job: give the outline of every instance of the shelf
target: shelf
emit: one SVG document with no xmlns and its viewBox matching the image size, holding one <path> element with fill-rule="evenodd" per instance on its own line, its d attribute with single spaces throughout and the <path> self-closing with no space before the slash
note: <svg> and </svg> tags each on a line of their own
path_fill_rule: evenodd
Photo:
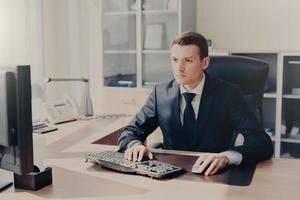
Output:
<svg viewBox="0 0 300 200">
<path fill-rule="evenodd" d="M 299 65 L 300 63 L 300 61 L 288 61 L 288 65 L 289 64 Z"/>
<path fill-rule="evenodd" d="M 101 22 L 103 24 L 101 33 L 104 48 L 101 49 L 103 64 L 103 74 L 106 75 L 125 73 L 135 71 L 134 83 L 123 82 L 117 75 L 111 79 L 104 77 L 104 87 L 110 86 L 129 85 L 134 85 L 135 88 L 143 88 L 148 87 L 148 84 L 144 85 L 143 81 L 155 81 L 165 80 L 171 76 L 169 72 L 160 73 L 152 80 L 153 70 L 160 69 L 150 66 L 170 66 L 169 55 L 170 55 L 169 44 L 179 32 L 186 30 L 196 30 L 197 0 L 191 0 L 187 1 L 179 0 L 168 0 L 164 1 L 158 0 L 152 1 L 136 0 L 124 1 L 126 0 L 108 1 L 99 1 L 102 15 Z M 160 24 L 162 28 L 159 34 L 153 34 L 150 30 L 148 35 L 146 29 L 149 24 Z M 159 45 L 153 45 L 153 47 L 162 47 L 160 48 L 143 48 L 152 46 L 145 46 L 145 41 L 156 41 Z M 122 83 L 117 83 L 120 79 Z M 152 77 L 149 80 L 148 76 Z"/>
<path fill-rule="evenodd" d="M 143 53 L 146 54 L 170 54 L 170 50 L 143 50 Z"/>
<path fill-rule="evenodd" d="M 288 138 L 281 138 L 281 142 L 292 143 L 299 143 L 300 145 L 300 139 Z"/>
<path fill-rule="evenodd" d="M 108 16 L 124 15 L 136 15 L 136 12 L 134 11 L 115 11 L 111 12 L 104 12 L 103 15 Z"/>
<path fill-rule="evenodd" d="M 264 93 L 263 97 L 266 98 L 276 98 L 276 93 L 272 92 L 268 93 Z"/>
<path fill-rule="evenodd" d="M 283 98 L 288 99 L 300 99 L 300 95 L 284 94 L 286 95 L 283 95 Z"/>
<path fill-rule="evenodd" d="M 146 10 L 142 11 L 142 14 L 148 15 L 149 13 L 149 15 L 154 14 L 177 14 L 177 11 L 173 10 Z"/>
<path fill-rule="evenodd" d="M 138 52 L 135 50 L 104 50 L 104 54 L 135 54 Z"/>
<path fill-rule="evenodd" d="M 143 87 L 146 88 L 152 88 L 158 83 L 156 82 L 144 82 Z"/>
</svg>

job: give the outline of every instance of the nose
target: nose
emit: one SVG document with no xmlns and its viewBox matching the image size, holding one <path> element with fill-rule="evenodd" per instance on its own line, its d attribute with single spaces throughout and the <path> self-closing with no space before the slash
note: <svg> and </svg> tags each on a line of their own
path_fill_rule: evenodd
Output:
<svg viewBox="0 0 300 200">
<path fill-rule="evenodd" d="M 179 71 L 184 71 L 184 62 L 180 61 L 177 63 L 177 67 Z"/>
</svg>

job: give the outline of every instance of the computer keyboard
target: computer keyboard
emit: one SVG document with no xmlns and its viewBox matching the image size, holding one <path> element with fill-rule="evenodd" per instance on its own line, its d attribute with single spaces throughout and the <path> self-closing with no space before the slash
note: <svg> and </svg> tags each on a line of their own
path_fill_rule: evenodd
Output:
<svg viewBox="0 0 300 200">
<path fill-rule="evenodd" d="M 185 171 L 183 168 L 172 165 L 162 162 L 155 160 L 150 160 L 138 162 L 130 161 L 125 158 L 123 153 L 116 152 L 110 151 L 104 151 L 97 153 L 90 153 L 85 155 L 86 161 L 91 161 L 89 162 L 97 163 L 106 168 L 121 172 L 128 173 L 134 173 L 148 176 L 152 178 L 160 178 L 168 176 L 175 175 L 179 174 Z"/>
</svg>

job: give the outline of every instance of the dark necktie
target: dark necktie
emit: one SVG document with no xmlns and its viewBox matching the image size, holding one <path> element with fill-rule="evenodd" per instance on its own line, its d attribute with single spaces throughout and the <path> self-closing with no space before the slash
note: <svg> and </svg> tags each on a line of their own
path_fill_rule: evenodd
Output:
<svg viewBox="0 0 300 200">
<path fill-rule="evenodd" d="M 192 93 L 186 93 L 188 92 L 184 93 L 183 94 L 183 95 L 185 99 L 186 105 L 183 116 L 183 121 L 184 135 L 186 139 L 187 144 L 186 144 L 188 149 L 186 150 L 192 150 L 191 147 L 193 136 L 194 136 L 195 126 L 196 119 L 195 118 L 195 114 L 191 103 L 196 94 Z"/>
</svg>

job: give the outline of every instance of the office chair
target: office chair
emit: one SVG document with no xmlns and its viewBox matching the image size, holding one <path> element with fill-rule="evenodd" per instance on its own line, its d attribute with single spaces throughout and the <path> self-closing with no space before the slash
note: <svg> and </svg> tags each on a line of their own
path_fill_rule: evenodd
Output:
<svg viewBox="0 0 300 200">
<path fill-rule="evenodd" d="M 267 63 L 261 60 L 253 58 L 242 56 L 211 56 L 209 67 L 205 71 L 210 75 L 226 81 L 240 86 L 243 95 L 250 109 L 261 123 L 263 126 L 263 114 L 262 105 L 264 89 L 265 82 L 268 74 L 269 67 Z"/>
<path fill-rule="evenodd" d="M 269 65 L 265 62 L 261 60 L 253 58 L 241 56 L 211 56 L 209 67 L 205 70 L 210 75 L 226 81 L 240 86 L 243 95 L 250 109 L 255 115 L 261 124 L 263 125 L 263 115 L 262 104 L 263 98 L 264 86 L 267 76 L 269 68 Z M 244 145 L 243 144 L 244 137 L 240 134 L 235 132 L 233 137 L 232 144 L 236 146 Z M 157 148 L 161 148 L 163 144 L 159 143 L 155 143 L 150 147 Z"/>
<path fill-rule="evenodd" d="M 209 66 L 206 71 L 210 75 L 234 84 L 239 85 L 244 98 L 250 109 L 254 114 L 257 118 L 263 127 L 263 108 L 262 108 L 264 88 L 265 82 L 267 78 L 269 67 L 267 63 L 261 60 L 253 58 L 241 56 L 212 56 L 210 62 Z M 231 144 L 235 146 L 239 146 L 243 145 L 244 141 L 244 137 L 241 133 L 233 132 L 233 138 Z"/>
<path fill-rule="evenodd" d="M 265 82 L 267 78 L 269 67 L 268 63 L 258 59 L 242 56 L 211 56 L 209 65 L 206 71 L 209 75 L 213 76 L 226 81 L 240 86 L 243 95 L 245 100 L 249 106 L 250 109 L 255 115 L 261 124 L 263 125 L 263 112 L 262 105 L 264 89 Z M 233 138 L 231 142 L 234 146 L 238 146 L 243 145 L 244 141 L 244 137 L 241 133 L 233 132 Z M 149 147 L 156 148 L 163 148 L 163 144 L 160 142 L 154 142 Z"/>
</svg>

